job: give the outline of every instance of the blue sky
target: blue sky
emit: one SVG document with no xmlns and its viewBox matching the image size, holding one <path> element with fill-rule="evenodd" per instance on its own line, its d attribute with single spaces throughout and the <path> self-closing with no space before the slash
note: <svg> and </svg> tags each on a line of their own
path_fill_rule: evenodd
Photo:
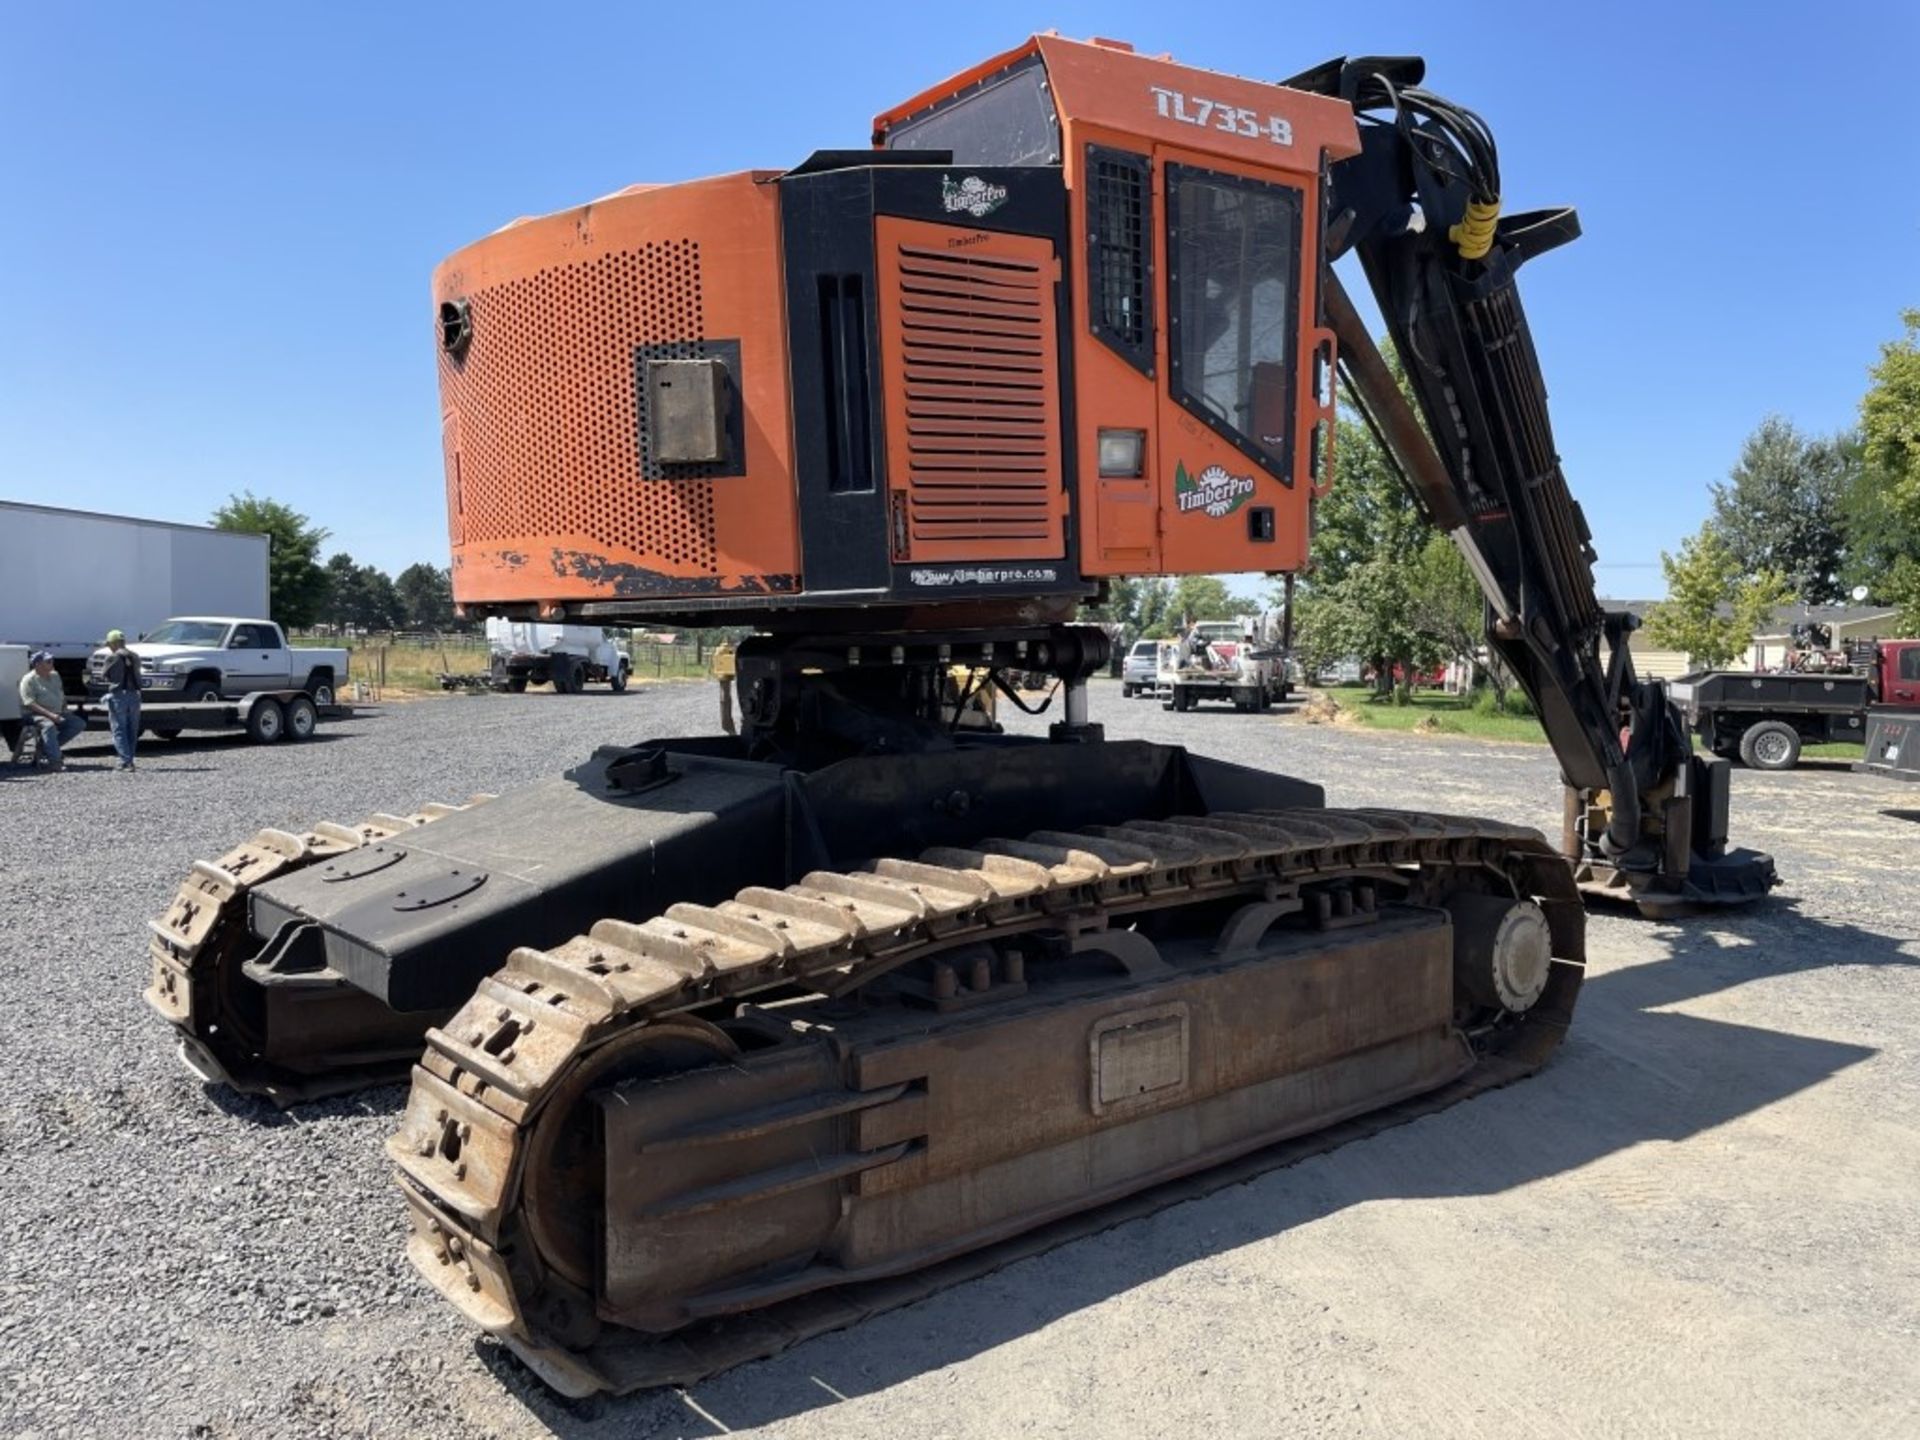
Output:
<svg viewBox="0 0 1920 1440">
<path fill-rule="evenodd" d="M 439 258 L 515 216 L 559 209 L 628 184 L 796 162 L 815 147 L 862 145 L 874 111 L 1039 29 L 1116 36 L 1198 65 L 1276 79 L 1336 53 L 1423 53 L 1432 87 L 1484 113 L 1499 137 L 1509 206 L 1576 203 L 1587 235 L 1523 277 L 1568 475 L 1597 535 L 1602 590 L 1619 597 L 1659 593 L 1658 555 L 1697 525 L 1746 432 L 1772 410 L 1815 432 L 1849 424 L 1877 348 L 1920 297 L 1920 132 L 1910 98 L 1920 5 L 1891 3 L 1538 6 L 1453 3 L 1296 6 L 969 3 L 958 5 L 431 6 L 427 5 L 11 5 L 0 55 L 0 317 L 0 497 L 192 520 L 244 487 L 291 502 L 334 532 L 332 545 L 391 570 L 446 555 L 428 283 Z"/>
</svg>

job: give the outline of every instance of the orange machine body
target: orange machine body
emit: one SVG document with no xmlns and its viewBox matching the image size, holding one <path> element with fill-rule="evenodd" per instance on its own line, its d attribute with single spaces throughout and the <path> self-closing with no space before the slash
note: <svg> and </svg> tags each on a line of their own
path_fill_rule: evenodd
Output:
<svg viewBox="0 0 1920 1440">
<path fill-rule="evenodd" d="M 464 355 L 442 346 L 440 369 L 449 526 L 456 598 L 470 609 L 608 598 L 639 585 L 647 596 L 798 591 L 799 562 L 789 431 L 776 191 L 767 175 L 745 173 L 669 186 L 637 187 L 559 214 L 517 222 L 447 259 L 434 275 L 438 303 L 467 302 L 472 339 Z M 696 358 L 716 335 L 737 339 L 745 445 L 736 475 L 716 479 L 688 473 L 667 481 L 646 454 L 636 365 L 651 353 Z"/>
<path fill-rule="evenodd" d="M 1358 146 L 1351 109 L 1339 101 L 1142 57 L 1116 45 L 1039 37 L 880 116 L 873 151 L 823 152 L 796 169 L 631 189 L 562 214 L 518 222 L 451 257 L 435 274 L 455 597 L 471 610 L 795 625 L 839 607 L 888 608 L 906 625 L 966 603 L 1063 618 L 1108 575 L 1297 570 L 1306 560 L 1312 499 L 1330 475 L 1332 337 L 1320 320 L 1321 175 Z M 719 397 L 706 413 L 712 459 L 662 458 L 654 406 L 688 376 Z"/>
</svg>

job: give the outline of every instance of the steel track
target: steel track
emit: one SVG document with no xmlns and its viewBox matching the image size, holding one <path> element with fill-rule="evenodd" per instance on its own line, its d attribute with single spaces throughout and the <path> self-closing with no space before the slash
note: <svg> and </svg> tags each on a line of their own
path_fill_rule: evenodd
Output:
<svg viewBox="0 0 1920 1440">
<path fill-rule="evenodd" d="M 1584 965 L 1584 914 L 1568 863 L 1536 832 L 1489 821 L 1377 810 L 1301 810 L 1234 813 L 978 842 L 974 850 L 930 850 L 915 860 L 879 859 L 862 871 L 812 874 L 783 890 L 752 886 L 716 908 L 680 904 L 642 925 L 608 919 L 553 950 L 519 949 L 446 1026 L 430 1031 L 401 1127 L 387 1143 L 410 1214 L 409 1258 L 435 1288 L 484 1330 L 504 1339 L 553 1386 L 573 1394 L 690 1381 L 902 1303 L 1021 1255 L 1224 1182 L 1533 1072 L 1555 1048 L 1570 1019 Z M 1473 1036 L 1477 1065 L 1445 1088 L 1201 1177 L 1034 1229 L 901 1279 L 850 1274 L 850 1284 L 659 1337 L 597 1328 L 589 1294 L 544 1259 L 527 1180 L 544 1116 L 582 1100 L 604 1046 L 632 1044 L 648 1026 L 697 1042 L 705 1023 L 692 1013 L 781 986 L 845 995 L 885 973 L 969 941 L 1086 927 L 1235 895 L 1305 894 L 1324 911 L 1340 902 L 1331 881 L 1398 871 L 1405 878 L 1468 867 L 1495 872 L 1548 915 L 1556 963 L 1546 994 L 1530 1012 Z"/>
<path fill-rule="evenodd" d="M 494 798 L 481 793 L 463 805 L 431 803 L 408 815 L 377 813 L 353 827 L 324 821 L 301 833 L 266 828 L 213 861 L 195 861 L 167 910 L 148 922 L 151 979 L 144 998 L 176 1031 L 184 1060 L 202 1078 L 285 1105 L 407 1078 L 408 1060 L 351 1065 L 327 1074 L 299 1075 L 265 1057 L 234 1001 L 234 986 L 247 983 L 232 973 L 260 943 L 251 933 L 247 894 L 267 881 L 375 844 Z"/>
</svg>

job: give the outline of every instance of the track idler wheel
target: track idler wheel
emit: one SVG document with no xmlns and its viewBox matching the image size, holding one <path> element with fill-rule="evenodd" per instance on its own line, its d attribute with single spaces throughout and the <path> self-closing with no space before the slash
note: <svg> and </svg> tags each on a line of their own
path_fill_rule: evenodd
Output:
<svg viewBox="0 0 1920 1440">
<path fill-rule="evenodd" d="M 1454 967 L 1456 995 L 1471 1006 L 1522 1015 L 1536 1003 L 1546 988 L 1552 965 L 1552 937 L 1546 916 L 1533 900 L 1459 892 L 1446 902 L 1454 927 Z"/>
</svg>

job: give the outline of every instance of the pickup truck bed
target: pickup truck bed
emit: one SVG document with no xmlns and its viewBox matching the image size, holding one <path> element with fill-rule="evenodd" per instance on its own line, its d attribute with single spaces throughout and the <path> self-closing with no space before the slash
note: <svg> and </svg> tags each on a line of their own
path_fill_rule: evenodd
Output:
<svg viewBox="0 0 1920 1440">
<path fill-rule="evenodd" d="M 1802 743 L 1859 742 L 1864 739 L 1867 711 L 1873 697 L 1869 676 L 1857 673 L 1771 673 L 1704 671 L 1685 676 L 1668 684 L 1671 697 L 1682 705 L 1695 732 L 1716 755 L 1737 756 L 1752 768 L 1786 770 L 1797 764 Z"/>
</svg>

